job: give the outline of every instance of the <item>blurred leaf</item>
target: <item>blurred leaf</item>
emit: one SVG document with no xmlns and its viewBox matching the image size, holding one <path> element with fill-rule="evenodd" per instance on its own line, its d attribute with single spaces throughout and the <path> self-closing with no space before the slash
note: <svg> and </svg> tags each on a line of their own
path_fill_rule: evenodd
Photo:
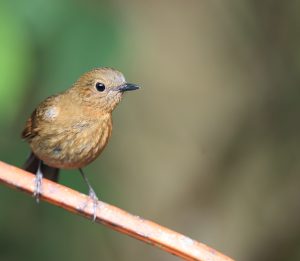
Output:
<svg viewBox="0 0 300 261">
<path fill-rule="evenodd" d="M 26 82 L 32 66 L 32 61 L 30 55 L 29 39 L 24 26 L 13 13 L 14 10 L 10 9 L 1 2 L 0 5 L 0 34 L 1 36 L 0 47 L 0 114 L 2 119 L 8 124 L 10 120 L 14 118 L 15 114 L 18 110 L 19 103 L 22 99 L 25 89 Z"/>
</svg>

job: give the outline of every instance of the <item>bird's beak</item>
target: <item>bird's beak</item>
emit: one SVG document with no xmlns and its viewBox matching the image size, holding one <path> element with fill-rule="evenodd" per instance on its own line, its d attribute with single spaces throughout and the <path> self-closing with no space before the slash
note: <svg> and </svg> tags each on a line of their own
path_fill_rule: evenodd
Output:
<svg viewBox="0 0 300 261">
<path fill-rule="evenodd" d="M 118 89 L 120 92 L 131 91 L 139 89 L 140 87 L 135 84 L 131 83 L 126 83 L 118 87 Z"/>
</svg>

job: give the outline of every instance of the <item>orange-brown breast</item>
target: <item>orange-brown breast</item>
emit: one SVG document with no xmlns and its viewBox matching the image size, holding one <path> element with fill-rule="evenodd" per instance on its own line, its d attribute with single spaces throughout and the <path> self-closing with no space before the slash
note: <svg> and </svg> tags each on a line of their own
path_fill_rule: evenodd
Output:
<svg viewBox="0 0 300 261">
<path fill-rule="evenodd" d="M 106 145 L 111 135 L 112 127 L 111 113 L 122 97 L 122 93 L 113 90 L 101 93 L 96 90 L 94 86 L 94 75 L 90 75 L 88 79 L 82 77 L 69 89 L 59 94 L 48 97 L 39 105 L 27 121 L 22 137 L 27 140 L 34 154 L 48 165 L 52 167 L 61 168 L 80 168 L 85 166 L 95 159 L 102 151 Z M 97 77 L 103 76 L 96 74 Z"/>
<path fill-rule="evenodd" d="M 60 168 L 80 168 L 85 166 L 95 159 L 102 151 L 105 147 L 111 135 L 112 127 L 111 118 L 110 115 L 96 121 L 79 121 L 69 128 L 61 129 L 54 128 L 54 129 L 49 128 L 46 132 L 42 131 L 31 140 L 30 145 L 34 154 L 44 161 L 49 166 Z"/>
</svg>

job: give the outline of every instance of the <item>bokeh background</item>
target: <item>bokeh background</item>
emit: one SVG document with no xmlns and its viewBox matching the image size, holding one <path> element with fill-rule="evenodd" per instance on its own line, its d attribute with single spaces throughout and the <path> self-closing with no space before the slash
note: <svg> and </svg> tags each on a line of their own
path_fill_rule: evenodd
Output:
<svg viewBox="0 0 300 261">
<path fill-rule="evenodd" d="M 20 139 L 20 133 L 29 114 L 42 99 L 67 88 L 83 73 L 97 66 L 111 66 L 121 70 L 129 81 L 143 85 L 143 90 L 128 94 L 114 112 L 114 129 L 112 139 L 100 158 L 85 169 L 90 180 L 101 199 L 133 213 L 159 223 L 207 244 L 239 260 L 300 260 L 300 161 L 299 157 L 300 135 L 299 117 L 300 113 L 300 20 L 299 16 L 300 2 L 295 0 L 285 1 L 274 0 L 258 1 L 243 0 L 211 1 L 116 1 L 31 0 L 27 1 L 5 0 L 0 2 L 0 159 L 21 167 L 29 152 L 27 144 Z M 22 193 L 0 186 L 0 260 L 10 261 L 21 260 L 176 260 L 177 258 L 157 249 L 43 202 L 38 207 L 34 199 Z M 61 183 L 86 193 L 86 187 L 77 171 L 62 171 Z"/>
</svg>

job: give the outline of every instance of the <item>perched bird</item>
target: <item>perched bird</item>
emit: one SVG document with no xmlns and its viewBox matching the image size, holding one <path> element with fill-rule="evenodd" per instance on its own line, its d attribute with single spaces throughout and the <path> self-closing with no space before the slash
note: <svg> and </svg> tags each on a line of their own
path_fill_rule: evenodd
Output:
<svg viewBox="0 0 300 261">
<path fill-rule="evenodd" d="M 97 203 L 98 199 L 88 180 L 81 169 L 94 160 L 103 150 L 107 144 L 112 132 L 112 112 L 119 102 L 120 102 L 124 92 L 139 89 L 137 85 L 126 82 L 122 73 L 112 68 L 104 67 L 92 70 L 84 74 L 67 90 L 63 92 L 49 97 L 39 104 L 28 119 L 22 134 L 22 138 L 28 142 L 31 148 L 31 154 L 24 165 L 24 169 L 36 174 L 35 181 L 35 190 L 34 195 L 38 202 L 41 191 L 42 177 L 57 181 L 58 179 L 59 169 L 78 169 L 88 186 L 90 196 L 94 201 L 94 220 L 95 218 Z"/>
</svg>

